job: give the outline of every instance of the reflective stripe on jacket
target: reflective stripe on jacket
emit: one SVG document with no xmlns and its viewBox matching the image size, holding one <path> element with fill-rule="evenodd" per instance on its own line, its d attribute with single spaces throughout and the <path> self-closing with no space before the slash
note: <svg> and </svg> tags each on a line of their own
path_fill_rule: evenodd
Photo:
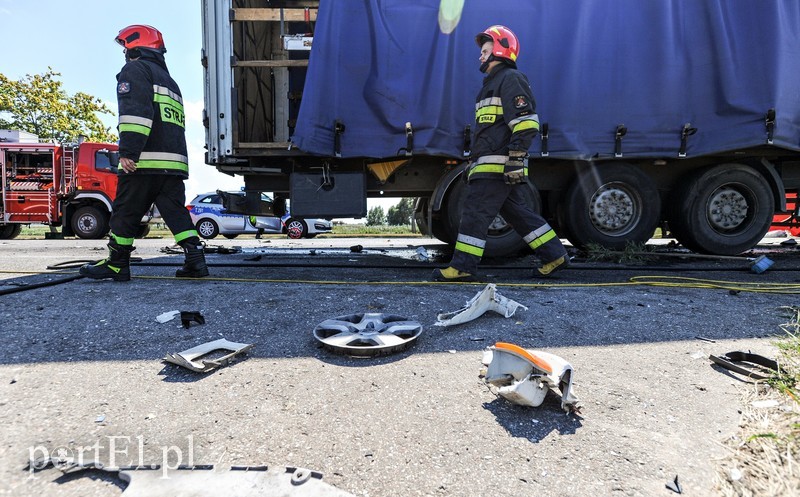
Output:
<svg viewBox="0 0 800 497">
<path fill-rule="evenodd" d="M 509 151 L 527 151 L 539 129 L 539 123 L 531 88 L 526 76 L 514 68 L 502 64 L 495 67 L 486 78 L 476 100 L 475 129 L 472 139 L 472 155 L 476 158 L 470 166 L 469 178 L 499 178 L 504 173 Z M 527 177 L 527 163 L 523 171 Z"/>
<path fill-rule="evenodd" d="M 480 157 L 475 161 L 470 164 L 468 171 L 468 177 L 471 179 L 477 177 L 498 177 L 508 171 L 506 164 L 509 158 L 508 156 L 498 155 L 486 155 Z M 524 162 L 523 171 L 524 176 L 528 176 L 527 158 Z"/>
<path fill-rule="evenodd" d="M 141 58 L 128 61 L 117 76 L 117 94 L 119 114 L 119 147 L 120 157 L 131 159 L 137 163 L 137 173 L 149 173 L 172 174 L 188 177 L 188 158 L 185 136 L 185 114 L 180 89 L 168 72 L 162 54 L 143 50 Z"/>
</svg>

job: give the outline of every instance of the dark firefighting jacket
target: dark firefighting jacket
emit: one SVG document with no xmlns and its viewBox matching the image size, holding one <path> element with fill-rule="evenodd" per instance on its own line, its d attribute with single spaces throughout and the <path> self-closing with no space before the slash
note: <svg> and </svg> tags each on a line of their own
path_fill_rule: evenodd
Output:
<svg viewBox="0 0 800 497">
<path fill-rule="evenodd" d="M 484 178 L 502 178 L 510 151 L 527 152 L 539 129 L 538 116 L 535 111 L 535 103 L 527 77 L 516 69 L 504 64 L 499 64 L 484 79 L 483 85 L 476 99 L 476 121 L 472 141 L 472 161 L 469 172 L 469 179 Z"/>
<path fill-rule="evenodd" d="M 117 76 L 117 93 L 119 117 L 119 149 L 120 157 L 131 159 L 137 163 L 136 173 L 173 174 L 188 178 L 188 161 L 185 134 L 185 116 L 180 89 L 168 72 L 163 55 L 154 51 L 141 50 L 141 57 L 128 61 Z"/>
</svg>

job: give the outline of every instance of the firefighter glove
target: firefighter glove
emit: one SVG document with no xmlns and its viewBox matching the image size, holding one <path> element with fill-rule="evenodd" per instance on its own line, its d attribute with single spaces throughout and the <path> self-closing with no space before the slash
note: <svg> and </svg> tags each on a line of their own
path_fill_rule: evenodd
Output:
<svg viewBox="0 0 800 497">
<path fill-rule="evenodd" d="M 517 184 L 523 182 L 525 178 L 524 169 L 524 162 L 522 158 L 510 158 L 506 163 L 504 169 L 504 180 L 506 184 Z"/>
</svg>

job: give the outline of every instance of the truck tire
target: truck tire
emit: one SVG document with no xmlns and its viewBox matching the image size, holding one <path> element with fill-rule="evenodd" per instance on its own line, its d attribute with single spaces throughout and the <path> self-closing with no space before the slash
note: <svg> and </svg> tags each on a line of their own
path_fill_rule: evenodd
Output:
<svg viewBox="0 0 800 497">
<path fill-rule="evenodd" d="M 668 223 L 676 239 L 687 248 L 696 252 L 719 255 L 735 255 L 750 249 L 758 243 L 770 228 L 774 213 L 774 197 L 768 181 L 753 168 L 740 164 L 722 164 L 702 171 L 690 177 L 673 196 L 668 214 Z"/>
<path fill-rule="evenodd" d="M 22 228 L 22 224 L 9 224 L 5 225 L 0 225 L 0 239 L 13 239 L 17 237 L 21 232 Z"/>
<path fill-rule="evenodd" d="M 212 239 L 216 237 L 219 233 L 219 229 L 217 225 L 212 219 L 205 218 L 198 221 L 195 226 L 198 232 L 202 238 L 207 239 Z"/>
<path fill-rule="evenodd" d="M 574 246 L 584 247 L 590 244 L 597 244 L 612 250 L 623 250 L 628 243 L 644 243 L 652 237 L 659 221 L 661 204 L 658 190 L 649 176 L 633 165 L 624 163 L 613 163 L 598 167 L 594 166 L 578 173 L 577 177 L 557 207 L 557 217 L 561 235 L 567 238 Z"/>
<path fill-rule="evenodd" d="M 415 203 L 414 212 L 414 216 L 415 222 L 421 234 L 431 236 L 443 242 L 450 244 L 455 244 L 455 239 L 444 229 L 444 224 L 441 219 L 441 212 L 435 213 L 432 217 L 430 226 L 428 222 L 428 211 L 431 200 L 431 197 L 419 197 Z"/>
<path fill-rule="evenodd" d="M 430 197 L 417 197 L 414 202 L 413 220 L 422 235 L 432 235 L 431 228 L 428 224 L 428 210 L 430 202 Z"/>
<path fill-rule="evenodd" d="M 109 230 L 108 221 L 108 215 L 96 207 L 90 206 L 83 206 L 76 210 L 71 219 L 71 227 L 76 236 L 83 239 L 99 239 L 105 237 Z"/>
<path fill-rule="evenodd" d="M 502 257 L 515 255 L 528 247 L 520 235 L 498 214 L 490 226 L 487 235 L 484 257 Z M 463 201 L 466 196 L 467 186 L 465 182 L 459 179 L 454 182 L 443 205 L 444 211 L 441 216 L 442 225 L 449 239 L 448 243 L 453 243 L 457 239 Z M 527 205 L 537 212 L 541 212 L 541 199 L 537 189 L 530 183 L 526 183 L 523 187 Z"/>
</svg>

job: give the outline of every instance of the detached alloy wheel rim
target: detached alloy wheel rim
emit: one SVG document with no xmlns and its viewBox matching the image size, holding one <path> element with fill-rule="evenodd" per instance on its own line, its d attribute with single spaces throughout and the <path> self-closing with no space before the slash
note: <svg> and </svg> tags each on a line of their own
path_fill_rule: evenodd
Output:
<svg viewBox="0 0 800 497">
<path fill-rule="evenodd" d="M 313 331 L 314 337 L 321 343 L 323 347 L 333 352 L 346 355 L 367 357 L 385 355 L 404 350 L 414 343 L 422 331 L 422 325 L 418 322 L 400 316 L 377 313 L 362 313 L 342 316 L 320 322 Z"/>
</svg>

